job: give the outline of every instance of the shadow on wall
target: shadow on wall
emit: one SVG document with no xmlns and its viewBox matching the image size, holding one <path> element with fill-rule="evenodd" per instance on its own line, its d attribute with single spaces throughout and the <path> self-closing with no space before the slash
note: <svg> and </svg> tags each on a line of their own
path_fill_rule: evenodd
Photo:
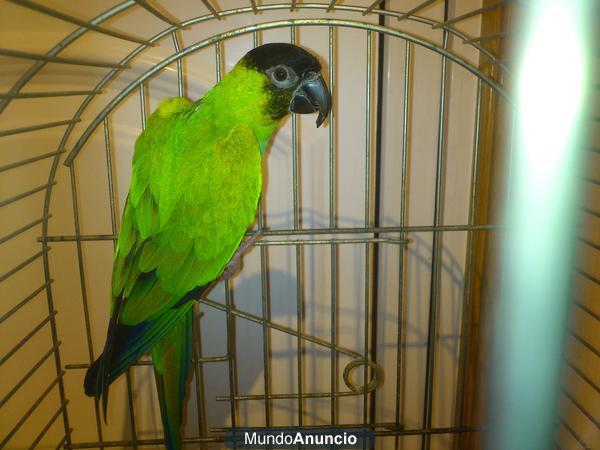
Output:
<svg viewBox="0 0 600 450">
<path fill-rule="evenodd" d="M 236 362 L 238 378 L 238 395 L 260 395 L 264 392 L 263 371 L 263 331 L 261 324 L 237 316 L 235 328 Z M 429 293 L 418 280 L 429 280 L 431 275 L 431 233 L 410 233 L 406 259 L 414 265 L 407 283 L 412 284 L 405 299 L 406 309 L 414 308 L 419 316 L 428 316 Z M 270 329 L 270 383 L 272 392 L 280 394 L 297 393 L 297 338 L 290 334 Z M 229 396 L 228 362 L 204 363 L 204 391 L 207 428 L 227 426 L 231 423 L 230 401 L 217 401 L 216 396 Z M 296 278 L 291 267 L 289 271 L 276 269 L 271 266 L 267 274 L 270 299 L 270 321 L 296 330 Z M 305 282 L 307 273 L 319 266 L 318 255 L 306 247 L 302 253 L 304 288 L 304 310 L 310 304 L 310 315 L 304 314 L 304 332 L 330 342 L 330 329 L 323 326 L 322 316 L 326 316 L 328 325 L 331 312 L 330 298 L 311 298 L 324 290 Z M 441 289 L 440 302 L 447 304 L 450 323 L 459 323 L 462 301 L 464 275 L 460 261 L 448 247 L 443 246 L 441 258 Z M 337 310 L 338 335 L 353 333 L 357 339 L 337 343 L 358 353 L 362 353 L 364 313 L 364 289 L 355 278 L 346 282 L 355 283 L 356 298 L 351 302 L 339 302 Z M 235 308 L 262 318 L 261 273 L 253 273 L 255 260 L 248 255 L 259 251 L 255 247 L 245 257 L 248 276 L 235 275 L 232 299 L 237 303 Z M 203 357 L 227 355 L 226 312 L 202 303 L 203 317 L 199 319 L 202 330 L 202 343 Z M 327 347 L 303 341 L 303 359 L 312 360 L 311 367 L 319 369 L 316 377 L 305 368 L 305 392 L 327 392 L 329 383 L 331 353 Z M 148 418 L 150 423 L 161 424 L 152 370 L 135 370 L 136 397 L 146 397 L 145 404 L 152 413 Z M 379 330 L 378 355 L 390 355 L 389 350 L 396 348 L 396 315 L 380 315 L 377 324 Z M 263 425 L 257 421 L 264 420 L 264 402 L 260 400 L 237 401 L 238 424 Z M 427 343 L 427 329 L 420 324 L 406 321 L 405 326 L 406 337 L 402 347 L 416 349 L 425 354 Z M 195 435 L 198 429 L 195 380 L 191 374 L 188 393 L 187 435 Z M 436 337 L 439 351 L 455 358 L 460 337 L 458 333 L 444 333 L 440 331 Z M 271 401 L 273 413 L 297 422 L 297 399 Z M 305 408 L 304 417 L 307 423 L 324 423 L 324 412 Z M 357 271 L 364 262 L 364 244 L 353 245 L 353 265 Z M 341 373 L 352 357 L 341 354 L 338 360 L 338 390 L 348 391 L 341 378 Z M 322 227 L 328 223 L 328 215 L 311 210 L 305 211 L 311 223 L 320 222 Z M 206 296 L 224 306 L 224 288 L 219 284 Z M 380 264 L 380 280 L 386 282 L 399 274 Z M 385 295 L 379 298 L 380 310 L 387 303 L 397 304 L 397 296 Z M 361 220 L 342 218 L 347 224 L 350 220 L 356 226 L 364 226 Z M 388 370 L 396 361 L 377 361 Z M 285 249 L 292 257 L 295 248 L 291 246 Z M 425 358 L 419 358 L 412 363 L 421 365 Z M 359 384 L 361 375 L 359 369 L 355 374 Z M 146 433 L 140 429 L 137 434 L 141 437 Z M 287 214 L 277 214 L 283 218 L 289 218 Z M 321 322 L 314 327 L 310 321 Z M 129 428 L 127 419 L 123 429 Z M 337 280 L 338 285 L 345 280 Z M 154 434 L 156 429 L 147 432 Z"/>
<path fill-rule="evenodd" d="M 263 394 L 262 330 L 261 325 L 238 317 L 236 324 L 236 348 L 238 372 L 238 394 Z M 297 392 L 296 364 L 297 352 L 297 337 L 277 331 L 270 331 L 271 337 L 270 365 L 278 370 L 271 370 L 271 379 L 278 377 L 276 393 L 285 394 Z M 296 278 L 287 272 L 270 269 L 269 274 L 271 322 L 295 328 L 296 306 Z M 450 283 L 445 283 L 442 300 L 450 305 L 450 323 L 458 323 L 462 301 L 463 274 L 460 263 L 448 249 L 443 248 L 442 277 Z M 430 260 L 426 255 L 431 253 L 431 247 L 428 242 L 417 235 L 410 235 L 412 242 L 408 258 L 414 258 L 422 277 L 430 277 Z M 314 366 L 320 368 L 321 376 L 329 380 L 330 351 L 327 347 L 312 344 L 304 340 L 303 357 L 315 359 Z M 356 330 L 362 330 L 362 326 L 357 328 L 355 324 L 364 317 L 363 312 L 347 306 L 338 307 L 338 333 L 353 332 L 356 336 Z M 223 376 L 205 376 L 206 383 L 207 403 L 211 403 L 217 395 L 229 395 L 229 386 L 226 372 L 219 371 Z M 412 337 L 404 342 L 403 347 L 424 350 L 427 345 L 427 331 L 416 324 L 406 323 L 406 334 Z M 446 353 L 454 359 L 458 351 L 459 333 L 439 333 L 437 337 L 439 351 Z M 217 426 L 230 422 L 229 402 L 219 401 L 220 407 L 211 408 L 209 421 Z M 206 313 L 202 323 L 206 335 L 216 336 L 210 329 L 218 322 L 224 325 L 223 318 L 214 317 L 225 314 L 203 305 L 203 309 Z M 261 274 L 256 274 L 240 282 L 236 287 L 236 291 L 260 292 Z M 313 314 L 330 317 L 329 298 L 324 302 L 305 295 L 304 304 L 315 302 Z M 410 306 L 427 312 L 429 305 L 429 296 L 416 291 Z M 273 402 L 274 409 L 287 411 L 291 417 L 297 413 L 294 400 Z M 378 329 L 394 330 L 398 318 L 393 316 L 379 317 Z M 383 349 L 396 349 L 395 334 L 388 334 L 378 346 L 381 355 Z M 362 340 L 359 335 L 355 343 L 344 342 L 340 344 L 360 353 Z M 339 376 L 351 358 L 342 354 L 339 359 Z M 247 412 L 248 418 L 240 413 L 242 423 L 250 419 L 252 408 L 239 407 L 239 412 Z M 331 330 L 318 329 L 312 334 L 323 339 Z M 305 419 L 319 421 L 318 415 L 314 415 L 306 408 Z M 220 354 L 225 354 L 224 344 L 204 341 L 206 348 L 216 345 L 224 348 Z M 310 317 L 305 316 L 304 332 L 308 334 Z M 396 298 L 380 298 L 380 303 L 395 302 Z M 319 381 L 305 378 L 307 384 L 320 385 Z M 238 304 L 238 308 L 247 310 L 248 305 Z M 339 389 L 348 390 L 339 380 Z M 307 388 L 306 392 L 323 391 L 317 388 L 313 390 Z M 261 404 L 261 400 L 252 400 L 255 405 Z M 360 298 L 357 303 L 362 304 Z"/>
</svg>

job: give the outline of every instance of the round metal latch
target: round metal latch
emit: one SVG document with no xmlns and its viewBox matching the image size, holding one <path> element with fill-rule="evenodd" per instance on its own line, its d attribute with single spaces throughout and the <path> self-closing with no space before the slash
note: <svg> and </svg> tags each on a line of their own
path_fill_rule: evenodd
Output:
<svg viewBox="0 0 600 450">
<path fill-rule="evenodd" d="M 357 367 L 367 365 L 373 370 L 373 377 L 366 387 L 366 392 L 370 392 L 378 387 L 383 381 L 383 368 L 374 362 L 363 358 L 357 358 L 349 363 L 345 368 L 343 374 L 343 378 L 346 386 L 354 392 L 361 394 L 365 392 L 365 388 L 364 383 L 359 385 L 354 383 L 351 376 L 353 372 Z"/>
</svg>

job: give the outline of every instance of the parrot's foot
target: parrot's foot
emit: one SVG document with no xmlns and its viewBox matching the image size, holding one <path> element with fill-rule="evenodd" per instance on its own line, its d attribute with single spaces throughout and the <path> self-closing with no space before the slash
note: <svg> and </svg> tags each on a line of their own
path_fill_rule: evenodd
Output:
<svg viewBox="0 0 600 450">
<path fill-rule="evenodd" d="M 223 272 L 217 281 L 225 281 L 229 279 L 240 269 L 241 265 L 241 258 L 244 252 L 258 240 L 262 236 L 262 232 L 257 232 L 241 243 L 233 256 Z"/>
</svg>

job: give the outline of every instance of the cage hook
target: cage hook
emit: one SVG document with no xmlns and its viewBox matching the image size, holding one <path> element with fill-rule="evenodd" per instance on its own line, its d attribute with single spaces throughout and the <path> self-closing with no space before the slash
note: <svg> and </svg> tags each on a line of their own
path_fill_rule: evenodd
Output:
<svg viewBox="0 0 600 450">
<path fill-rule="evenodd" d="M 343 379 L 347 387 L 354 392 L 360 394 L 366 393 L 364 384 L 357 384 L 353 382 L 352 375 L 353 371 L 358 367 L 366 364 L 368 366 L 373 370 L 373 374 L 372 378 L 366 387 L 366 392 L 370 392 L 378 388 L 382 384 L 384 372 L 382 367 L 378 364 L 370 360 L 363 358 L 356 358 L 346 365 L 343 374 Z"/>
</svg>

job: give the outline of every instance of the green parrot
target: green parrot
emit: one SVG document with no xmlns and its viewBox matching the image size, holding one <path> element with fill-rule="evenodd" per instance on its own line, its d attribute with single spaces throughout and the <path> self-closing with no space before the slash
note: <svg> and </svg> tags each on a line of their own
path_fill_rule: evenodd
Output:
<svg viewBox="0 0 600 450">
<path fill-rule="evenodd" d="M 194 303 L 223 273 L 236 253 L 247 229 L 254 221 L 262 183 L 261 158 L 273 132 L 288 113 L 318 113 L 317 126 L 321 125 L 331 110 L 331 96 L 321 75 L 321 66 L 314 56 L 298 46 L 282 43 L 261 45 L 247 53 L 226 76 L 197 102 L 179 97 L 164 100 L 149 118 L 146 127 L 135 143 L 131 184 L 123 214 L 113 265 L 110 320 L 103 354 L 87 369 L 84 384 L 85 393 L 102 402 L 105 420 L 109 385 L 145 353 L 150 352 L 155 375 L 167 449 L 181 449 L 180 429 L 183 421 L 183 405 L 190 365 L 192 340 L 192 311 Z"/>
</svg>

